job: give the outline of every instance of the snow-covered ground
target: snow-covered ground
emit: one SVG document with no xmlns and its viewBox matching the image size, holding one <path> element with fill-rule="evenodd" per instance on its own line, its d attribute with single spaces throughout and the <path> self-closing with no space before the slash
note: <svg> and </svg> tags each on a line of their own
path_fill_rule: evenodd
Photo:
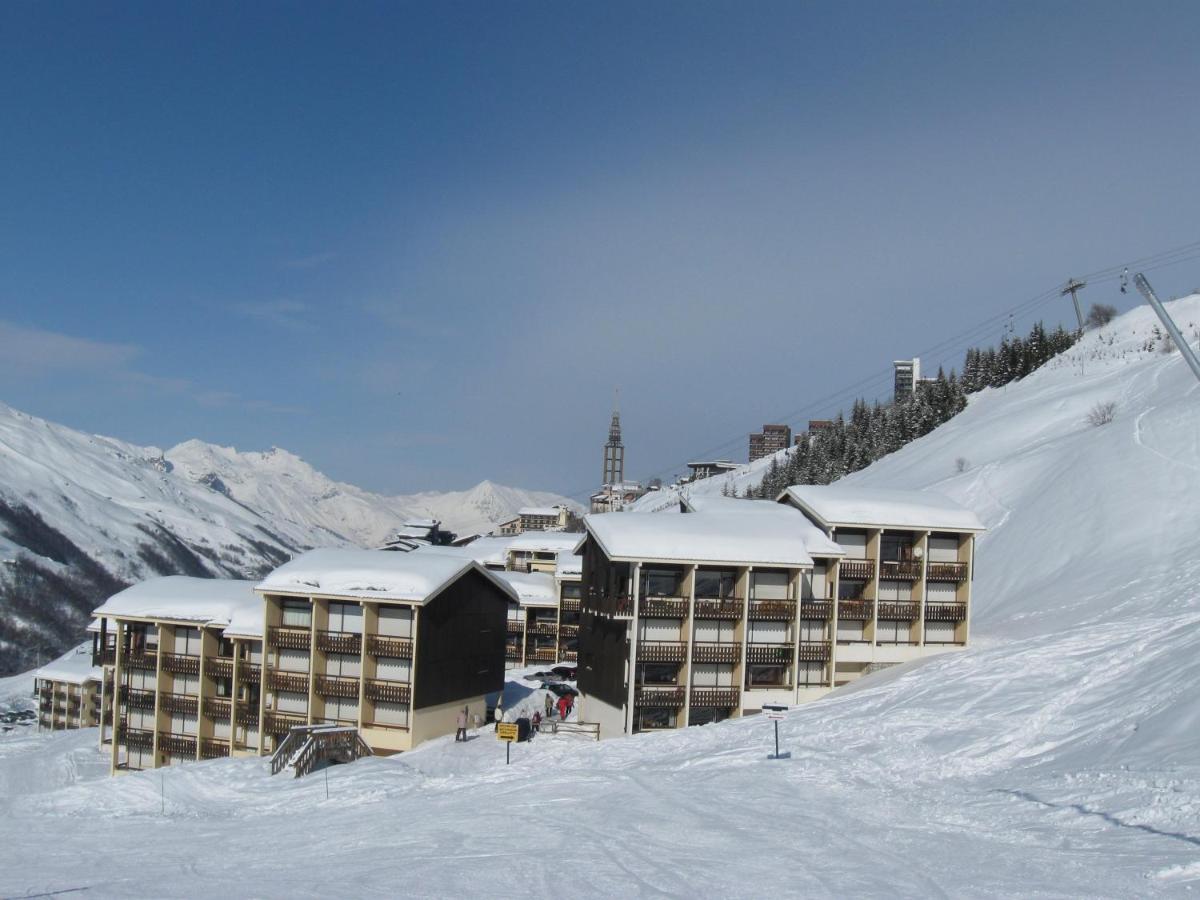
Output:
<svg viewBox="0 0 1200 900">
<path fill-rule="evenodd" d="M 90 896 L 315 895 L 350 889 L 357 895 L 767 896 L 1143 896 L 1200 890 L 1200 505 L 1196 501 L 1200 455 L 1200 389 L 1180 358 L 1153 346 L 1153 317 L 1139 309 L 1086 338 L 1066 355 L 1020 383 L 974 396 L 968 410 L 932 434 L 848 480 L 852 484 L 937 489 L 973 507 L 990 529 L 979 545 L 972 649 L 888 670 L 790 713 L 779 729 L 786 759 L 772 760 L 772 724 L 759 718 L 598 744 L 550 734 L 514 748 L 511 767 L 490 730 L 464 745 L 441 739 L 399 758 L 368 760 L 330 770 L 328 800 L 323 778 L 271 779 L 257 760 L 221 760 L 109 780 L 94 750 L 94 732 L 18 736 L 0 742 L 0 896 L 86 889 Z M 1200 297 L 1170 305 L 1190 336 L 1200 322 Z M 1094 403 L 1116 401 L 1114 421 L 1095 428 L 1084 421 Z"/>
</svg>

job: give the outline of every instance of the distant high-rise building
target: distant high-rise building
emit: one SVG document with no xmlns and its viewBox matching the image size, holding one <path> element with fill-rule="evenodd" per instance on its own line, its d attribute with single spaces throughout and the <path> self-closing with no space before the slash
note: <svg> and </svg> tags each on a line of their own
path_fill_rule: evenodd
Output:
<svg viewBox="0 0 1200 900">
<path fill-rule="evenodd" d="M 749 438 L 749 461 L 753 461 L 789 447 L 791 443 L 791 430 L 789 426 L 780 424 L 765 424 L 761 433 L 750 433 Z"/>
<path fill-rule="evenodd" d="M 604 449 L 604 464 L 602 484 L 607 485 L 623 484 L 624 480 L 624 453 L 618 407 L 614 404 L 608 439 Z"/>
<path fill-rule="evenodd" d="M 911 396 L 915 391 L 917 385 L 920 381 L 920 358 L 914 358 L 910 360 L 900 360 L 894 361 L 894 401 L 899 402 Z"/>
</svg>

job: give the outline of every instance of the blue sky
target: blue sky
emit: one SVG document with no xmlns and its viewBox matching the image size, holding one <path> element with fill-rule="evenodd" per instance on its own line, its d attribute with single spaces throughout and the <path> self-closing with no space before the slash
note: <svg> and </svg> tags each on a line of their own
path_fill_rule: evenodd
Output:
<svg viewBox="0 0 1200 900">
<path fill-rule="evenodd" d="M 1196 218 L 1200 7 L 1193 4 L 684 4 L 648 4 L 5 4 L 0 10 L 0 401 L 72 426 L 166 447 L 191 436 L 244 449 L 285 446 L 335 477 L 385 492 L 462 488 L 482 479 L 578 494 L 598 482 L 613 386 L 620 385 L 630 476 L 671 475 L 689 458 L 737 438 L 724 454 L 744 459 L 746 434 L 1078 274 L 1200 239 Z M 1153 273 L 1164 296 L 1200 286 L 1200 259 Z M 1065 301 L 1038 309 L 1049 322 L 1070 321 Z M 1085 296 L 1130 306 L 1110 283 Z"/>
</svg>

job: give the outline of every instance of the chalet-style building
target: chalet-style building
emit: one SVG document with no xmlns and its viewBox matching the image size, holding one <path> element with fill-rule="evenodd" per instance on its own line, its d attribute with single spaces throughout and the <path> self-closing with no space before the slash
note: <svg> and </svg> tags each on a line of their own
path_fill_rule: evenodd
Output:
<svg viewBox="0 0 1200 900">
<path fill-rule="evenodd" d="M 728 460 L 713 460 L 711 461 L 699 461 L 686 463 L 690 471 L 688 476 L 682 479 L 682 483 L 688 483 L 732 472 L 740 466 Z"/>
<path fill-rule="evenodd" d="M 983 529 L 974 515 L 945 498 L 925 493 L 796 487 L 778 502 L 699 497 L 685 502 L 682 514 L 589 515 L 581 548 L 584 586 L 579 659 L 581 718 L 600 722 L 602 736 L 698 724 L 760 711 L 764 703 L 790 704 L 815 699 L 875 668 L 966 645 L 973 536 Z"/>
<path fill-rule="evenodd" d="M 100 724 L 102 712 L 102 698 L 103 670 L 93 664 L 90 645 L 86 643 L 69 651 L 35 672 L 35 690 L 38 701 L 38 730 L 58 730 L 94 727 Z"/>
</svg>

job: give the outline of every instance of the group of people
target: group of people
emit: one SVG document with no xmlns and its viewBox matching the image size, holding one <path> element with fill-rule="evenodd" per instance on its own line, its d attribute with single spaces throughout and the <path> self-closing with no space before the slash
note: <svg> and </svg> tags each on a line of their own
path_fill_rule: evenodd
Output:
<svg viewBox="0 0 1200 900">
<path fill-rule="evenodd" d="M 553 719 L 556 711 L 559 719 L 565 721 L 573 710 L 574 695 L 568 693 L 558 698 L 556 703 L 552 693 L 547 692 L 545 696 L 545 713 L 544 718 L 541 712 L 535 711 L 531 719 L 532 728 L 535 733 L 539 732 L 541 723 Z"/>
</svg>

